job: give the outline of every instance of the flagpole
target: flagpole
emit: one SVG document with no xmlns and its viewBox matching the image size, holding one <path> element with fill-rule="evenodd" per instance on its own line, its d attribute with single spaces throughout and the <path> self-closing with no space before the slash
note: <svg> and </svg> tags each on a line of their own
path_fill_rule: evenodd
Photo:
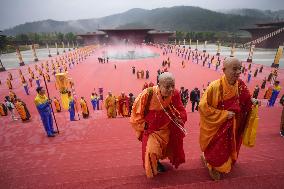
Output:
<svg viewBox="0 0 284 189">
<path fill-rule="evenodd" d="M 51 107 L 52 113 L 55 123 L 57 130 L 58 135 L 59 133 L 59 131 L 56 119 L 53 109 L 52 105 L 51 103 Z M 48 98 L 49 100 L 50 98 L 50 97 L 47 85 L 46 80 L 44 75 L 43 73 L 43 77 L 46 90 Z"/>
</svg>

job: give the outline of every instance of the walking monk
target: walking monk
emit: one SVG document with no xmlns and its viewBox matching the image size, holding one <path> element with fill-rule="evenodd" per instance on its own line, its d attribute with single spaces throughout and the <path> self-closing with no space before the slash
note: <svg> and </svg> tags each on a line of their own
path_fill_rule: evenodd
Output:
<svg viewBox="0 0 284 189">
<path fill-rule="evenodd" d="M 118 95 L 118 113 L 124 117 L 129 117 L 129 99 L 125 94 L 123 91 L 119 97 Z"/>
<path fill-rule="evenodd" d="M 228 173 L 231 171 L 232 165 L 236 162 L 240 148 L 248 114 L 251 109 L 253 103 L 257 103 L 256 99 L 252 99 L 248 89 L 244 82 L 239 77 L 241 73 L 241 62 L 235 58 L 227 58 L 224 62 L 223 68 L 224 76 L 217 80 L 212 82 L 207 88 L 207 89 L 203 95 L 199 105 L 200 121 L 200 143 L 201 151 L 203 152 L 201 157 L 209 171 L 209 175 L 215 180 L 219 180 L 221 176 L 221 173 Z"/>
<path fill-rule="evenodd" d="M 183 148 L 183 139 L 185 135 L 184 123 L 187 121 L 187 115 L 181 100 L 179 93 L 175 88 L 175 80 L 172 74 L 168 72 L 159 75 L 159 85 L 143 90 L 135 100 L 132 110 L 130 121 L 136 133 L 138 140 L 142 142 L 142 154 L 143 164 L 148 178 L 152 178 L 160 172 L 164 172 L 165 170 L 164 166 L 158 161 L 162 159 L 168 158 L 174 167 L 177 168 L 180 164 L 185 162 L 185 156 Z"/>
<path fill-rule="evenodd" d="M 84 97 L 81 97 L 80 102 L 82 113 L 84 119 L 85 117 L 85 119 L 89 117 L 89 112 L 87 104 L 85 100 L 84 101 Z M 74 114 L 75 116 L 75 113 Z"/>
<path fill-rule="evenodd" d="M 111 92 L 108 92 L 108 96 L 106 98 L 105 102 L 105 106 L 107 110 L 107 114 L 108 118 L 115 118 L 116 116 L 116 100 L 115 96 L 113 96 Z"/>
</svg>

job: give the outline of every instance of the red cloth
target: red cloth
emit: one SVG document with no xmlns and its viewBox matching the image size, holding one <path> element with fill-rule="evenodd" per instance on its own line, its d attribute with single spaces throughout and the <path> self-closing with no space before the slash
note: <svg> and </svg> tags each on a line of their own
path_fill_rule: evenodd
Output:
<svg viewBox="0 0 284 189">
<path fill-rule="evenodd" d="M 170 152 L 169 158 L 171 163 L 176 167 L 177 169 L 180 164 L 185 162 L 185 156 L 183 146 L 183 139 L 185 135 L 184 134 L 170 119 L 166 113 L 162 110 L 157 111 L 155 110 L 150 110 L 148 114 L 145 116 L 145 120 L 148 126 L 147 130 L 144 131 L 142 141 L 142 153 L 143 165 L 145 161 L 145 156 L 148 138 L 149 134 L 150 134 L 159 129 L 168 123 L 169 125 L 170 133 L 169 142 L 167 146 L 167 151 Z M 178 112 L 180 117 L 183 121 L 185 123 L 187 119 L 187 115 L 183 105 L 182 104 L 180 96 L 178 91 L 176 89 L 173 96 L 172 97 L 172 101 L 171 105 L 173 105 Z M 176 113 L 168 110 L 169 116 L 170 114 L 172 118 L 177 117 Z M 184 126 L 184 124 L 181 125 Z"/>
<path fill-rule="evenodd" d="M 210 142 L 204 153 L 206 159 L 209 164 L 215 167 L 218 167 L 224 164 L 228 159 L 232 153 L 235 145 L 234 141 L 233 128 L 233 118 L 224 123 L 219 129 L 217 133 Z M 235 133 L 236 141 L 236 151 L 238 155 L 242 141 L 242 136 L 244 131 L 248 113 L 250 111 L 252 104 L 251 100 L 251 96 L 246 86 L 243 81 L 239 80 L 239 85 L 238 89 L 239 91 L 239 95 L 232 98 L 219 103 L 218 105 L 218 109 L 224 108 L 225 110 L 232 111 L 236 114 L 235 116 L 237 120 L 237 125 Z"/>
<path fill-rule="evenodd" d="M 129 100 L 129 97 L 125 96 L 124 97 L 120 96 L 122 97 L 118 100 L 119 108 L 119 110 L 118 110 L 121 115 L 126 116 L 126 115 L 124 115 L 123 107 L 124 103 L 127 111 L 127 115 L 128 115 Z"/>
</svg>

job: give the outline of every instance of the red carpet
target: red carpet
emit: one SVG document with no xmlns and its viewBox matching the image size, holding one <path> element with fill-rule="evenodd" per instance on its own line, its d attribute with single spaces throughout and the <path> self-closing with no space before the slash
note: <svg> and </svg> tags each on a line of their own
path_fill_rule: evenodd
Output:
<svg viewBox="0 0 284 189">
<path fill-rule="evenodd" d="M 238 162 L 230 174 L 224 176 L 223 180 L 216 182 L 212 181 L 200 160 L 200 150 L 198 142 L 199 132 L 199 113 L 190 113 L 190 103 L 188 107 L 188 120 L 186 127 L 189 133 L 185 139 L 186 162 L 177 171 L 169 165 L 167 160 L 164 161 L 169 171 L 152 179 L 147 179 L 142 166 L 141 153 L 141 144 L 136 140 L 127 118 L 106 119 L 105 110 L 95 112 L 91 111 L 90 119 L 70 123 L 68 112 L 56 113 L 56 117 L 59 124 L 60 132 L 59 136 L 52 138 L 46 137 L 37 112 L 33 103 L 35 92 L 33 87 L 31 96 L 24 95 L 22 87 L 14 80 L 16 94 L 25 101 L 32 114 L 32 120 L 26 124 L 19 121 L 11 121 L 11 117 L 0 117 L 0 188 L 6 189 L 11 188 L 123 188 L 200 188 L 283 188 L 284 180 L 284 140 L 279 135 L 279 128 L 281 109 L 278 105 L 273 108 L 260 107 L 260 122 L 257 137 L 256 146 L 252 148 L 242 147 Z M 68 72 L 75 82 L 77 94 L 86 98 L 90 109 L 90 95 L 94 88 L 104 87 L 105 95 L 110 90 L 117 94 L 123 91 L 127 93 L 132 92 L 137 96 L 146 80 L 137 80 L 130 67 L 135 66 L 136 70 L 149 69 L 151 81 L 156 82 L 156 71 L 160 67 L 163 57 L 158 58 L 130 61 L 112 61 L 108 64 L 98 64 L 97 59 L 101 51 L 97 52 Z M 181 59 L 173 54 L 170 56 L 172 62 L 170 70 L 176 77 L 176 87 L 184 86 L 191 89 L 196 86 L 201 89 L 202 85 L 219 77 L 220 73 L 187 61 L 186 68 L 182 69 Z M 269 68 L 265 68 L 265 72 L 254 79 L 249 86 L 251 89 L 269 72 Z M 9 93 L 6 87 L 3 83 L 0 88 L 0 100 Z M 54 81 L 49 84 L 51 96 L 59 96 L 54 87 Z M 0 73 L 0 80 L 4 83 L 7 73 Z M 11 70 L 12 73 L 18 74 L 16 70 Z M 114 70 L 114 64 L 118 66 Z M 284 80 L 280 78 L 282 84 Z M 260 95 L 262 98 L 263 90 Z"/>
</svg>

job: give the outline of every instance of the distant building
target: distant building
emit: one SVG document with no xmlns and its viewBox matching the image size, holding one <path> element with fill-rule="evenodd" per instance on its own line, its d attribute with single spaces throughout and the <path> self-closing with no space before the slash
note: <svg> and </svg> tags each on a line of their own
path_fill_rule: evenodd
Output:
<svg viewBox="0 0 284 189">
<path fill-rule="evenodd" d="M 251 40 L 255 40 L 272 33 L 279 29 L 284 28 L 284 21 L 280 21 L 282 22 L 277 22 L 263 23 L 257 24 L 256 23 L 257 27 L 249 28 L 242 28 L 241 30 L 247 31 L 251 34 L 252 38 Z M 272 36 L 268 38 L 267 39 L 255 44 L 256 47 L 261 48 L 277 48 L 280 46 L 278 45 L 283 45 L 284 41 L 284 32 L 283 30 L 277 34 L 270 35 Z"/>
<path fill-rule="evenodd" d="M 147 28 L 143 29 L 101 29 L 97 32 L 90 33 L 84 34 L 78 34 L 77 37 L 82 40 L 82 41 L 85 45 L 92 44 L 100 44 L 104 43 L 115 44 L 119 43 L 130 44 L 140 44 L 144 42 L 164 43 L 168 43 L 169 37 L 173 35 L 174 33 L 175 32 L 165 31 L 157 31 L 152 29 L 148 29 Z"/>
</svg>

